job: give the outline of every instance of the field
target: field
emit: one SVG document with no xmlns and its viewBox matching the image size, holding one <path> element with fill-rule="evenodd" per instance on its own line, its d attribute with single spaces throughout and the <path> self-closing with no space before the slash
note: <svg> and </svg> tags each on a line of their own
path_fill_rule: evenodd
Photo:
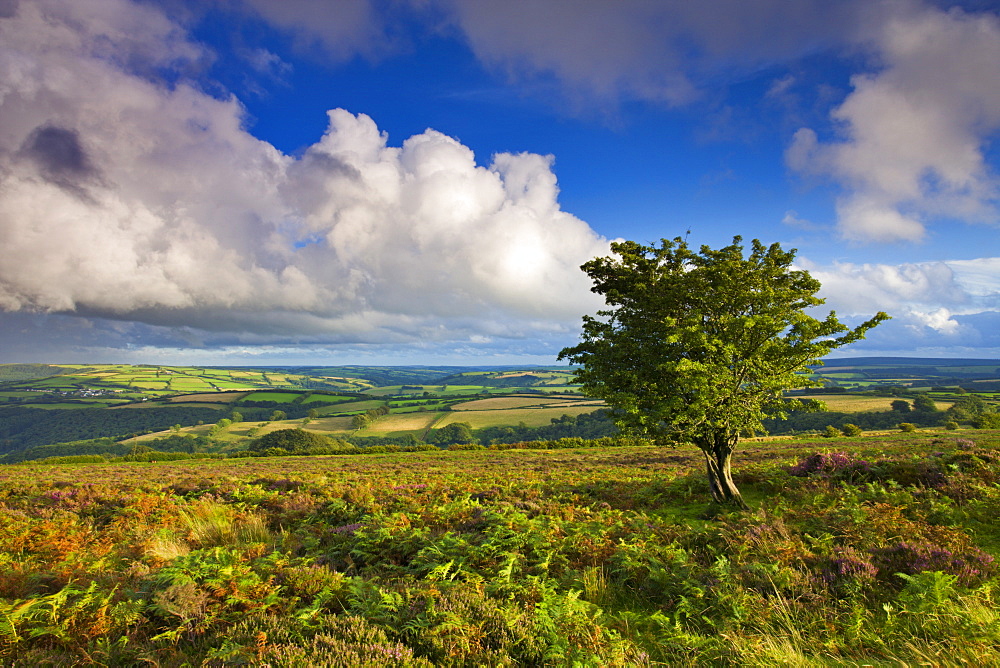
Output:
<svg viewBox="0 0 1000 668">
<path fill-rule="evenodd" d="M 204 402 L 226 404 L 246 398 L 247 393 L 239 392 L 225 392 L 221 393 L 186 394 L 168 399 L 171 403 L 186 402 Z"/>
<path fill-rule="evenodd" d="M 0 663 L 14 667 L 47 665 L 498 666 L 986 666 L 1000 663 L 1000 579 L 994 557 L 1000 556 L 1000 432 L 964 430 L 860 439 L 787 440 L 748 443 L 737 453 L 735 478 L 753 509 L 735 514 L 711 508 L 697 452 L 644 447 L 502 450 L 56 466 L 0 466 Z"/>
<path fill-rule="evenodd" d="M 811 395 L 807 398 L 819 400 L 825 403 L 828 410 L 833 411 L 850 412 L 873 411 L 885 411 L 891 409 L 891 404 L 895 397 L 872 397 L 838 394 L 828 395 Z"/>
<path fill-rule="evenodd" d="M 301 395 L 293 393 L 271 392 L 253 392 L 245 397 L 245 400 L 252 401 L 272 401 L 280 403 L 290 403 Z"/>
<path fill-rule="evenodd" d="M 462 411 L 479 411 L 502 410 L 531 407 L 550 407 L 554 408 L 587 405 L 593 408 L 602 404 L 591 400 L 582 400 L 578 398 L 570 399 L 565 399 L 557 397 L 530 395 L 519 395 L 475 400 L 455 405 L 451 410 Z"/>
<path fill-rule="evenodd" d="M 386 415 L 380 418 L 366 428 L 360 431 L 358 435 L 401 435 L 409 433 L 423 435 L 431 426 L 436 424 L 442 414 L 435 412 L 411 412 Z M 313 423 L 308 426 L 313 428 Z"/>
<path fill-rule="evenodd" d="M 522 423 L 530 427 L 535 427 L 547 425 L 554 419 L 567 415 L 574 416 L 592 412 L 600 406 L 581 404 L 572 406 L 559 406 L 552 408 L 544 407 L 479 411 L 473 410 L 454 410 L 445 414 L 441 421 L 434 426 L 439 427 L 456 422 L 468 423 L 473 429 L 480 429 L 485 427 L 515 425 Z"/>
</svg>

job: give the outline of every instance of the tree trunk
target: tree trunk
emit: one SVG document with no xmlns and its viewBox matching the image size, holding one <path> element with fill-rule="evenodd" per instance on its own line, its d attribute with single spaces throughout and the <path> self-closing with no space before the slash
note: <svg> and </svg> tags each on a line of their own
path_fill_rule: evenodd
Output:
<svg viewBox="0 0 1000 668">
<path fill-rule="evenodd" d="M 748 508 L 743 499 L 731 476 L 731 458 L 734 447 L 727 438 L 719 436 L 714 441 L 698 444 L 705 456 L 710 489 L 714 502 L 721 505 L 734 506 L 744 510 Z"/>
</svg>

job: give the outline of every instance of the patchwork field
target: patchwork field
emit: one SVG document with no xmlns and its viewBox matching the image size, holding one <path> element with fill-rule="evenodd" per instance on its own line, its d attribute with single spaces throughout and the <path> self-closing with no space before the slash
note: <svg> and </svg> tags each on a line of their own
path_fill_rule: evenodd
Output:
<svg viewBox="0 0 1000 668">
<path fill-rule="evenodd" d="M 533 395 L 520 395 L 481 399 L 455 404 L 451 409 L 457 411 L 480 411 L 503 410 L 531 407 L 550 407 L 557 408 L 561 406 L 576 406 L 585 405 L 593 407 L 600 406 L 602 402 L 590 400 L 581 400 L 577 398 L 566 399 L 558 397 Z"/>
<path fill-rule="evenodd" d="M 467 410 L 444 413 L 442 419 L 434 426 L 438 428 L 456 422 L 468 423 L 474 430 L 487 427 L 516 425 L 522 423 L 530 427 L 538 427 L 550 424 L 552 420 L 567 415 L 576 416 L 595 411 L 595 406 L 591 405 L 562 406 L 554 408 L 521 408 L 498 410 L 473 411 Z"/>
</svg>

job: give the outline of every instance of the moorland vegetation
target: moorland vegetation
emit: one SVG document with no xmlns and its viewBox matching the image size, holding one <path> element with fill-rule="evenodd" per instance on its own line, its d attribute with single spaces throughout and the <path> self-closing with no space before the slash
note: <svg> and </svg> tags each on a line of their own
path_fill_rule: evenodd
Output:
<svg viewBox="0 0 1000 668">
<path fill-rule="evenodd" d="M 994 665 L 1000 655 L 999 579 L 994 559 L 1000 549 L 1000 432 L 962 430 L 748 443 L 734 478 L 752 510 L 706 514 L 707 481 L 692 451 L 644 447 L 413 452 L 352 457 L 316 456 L 52 466 L 35 464 L 0 468 L 0 656 L 4 665 L 231 665 L 314 666 L 545 665 L 663 666 Z"/>
</svg>

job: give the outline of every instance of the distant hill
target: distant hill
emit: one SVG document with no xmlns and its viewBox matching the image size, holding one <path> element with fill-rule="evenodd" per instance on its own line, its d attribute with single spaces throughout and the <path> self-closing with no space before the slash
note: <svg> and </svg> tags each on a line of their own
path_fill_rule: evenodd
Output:
<svg viewBox="0 0 1000 668">
<path fill-rule="evenodd" d="M 0 382 L 31 380 L 49 377 L 70 372 L 71 370 L 56 365 L 40 364 L 0 364 Z"/>
<path fill-rule="evenodd" d="M 852 366 L 898 366 L 902 367 L 923 366 L 947 367 L 986 366 L 1000 366 L 1000 359 L 952 358 L 885 357 L 852 357 L 848 358 L 829 358 L 824 360 L 824 368 Z"/>
<path fill-rule="evenodd" d="M 276 370 L 281 370 L 293 374 L 316 377 L 338 377 L 364 379 L 379 386 L 436 384 L 461 382 L 461 376 L 468 374 L 480 374 L 484 377 L 499 375 L 514 371 L 531 371 L 544 372 L 556 369 L 568 371 L 570 367 L 554 367 L 522 365 L 460 366 L 374 366 L 346 365 L 341 366 L 307 367 L 272 367 Z"/>
</svg>

